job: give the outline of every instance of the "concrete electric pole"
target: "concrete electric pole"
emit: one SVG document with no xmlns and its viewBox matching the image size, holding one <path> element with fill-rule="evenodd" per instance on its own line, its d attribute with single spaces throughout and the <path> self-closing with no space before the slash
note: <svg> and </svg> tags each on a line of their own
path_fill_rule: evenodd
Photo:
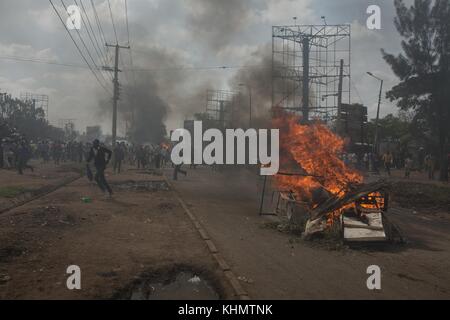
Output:
<svg viewBox="0 0 450 320">
<path fill-rule="evenodd" d="M 120 48 L 125 49 L 130 49 L 130 46 L 121 46 L 117 44 L 113 45 L 106 44 L 107 47 L 115 47 L 115 65 L 113 69 L 107 67 L 104 69 L 114 72 L 113 85 L 114 85 L 113 102 L 113 108 L 112 131 L 112 149 L 114 150 L 116 144 L 117 136 L 117 105 L 119 98 L 119 84 L 118 73 L 122 71 L 118 69 L 119 59 L 119 54 Z"/>
</svg>

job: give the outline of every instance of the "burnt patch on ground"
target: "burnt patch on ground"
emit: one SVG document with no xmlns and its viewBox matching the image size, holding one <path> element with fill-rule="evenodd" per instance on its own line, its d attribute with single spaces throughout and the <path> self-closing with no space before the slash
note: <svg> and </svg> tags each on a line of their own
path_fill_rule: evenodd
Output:
<svg viewBox="0 0 450 320">
<path fill-rule="evenodd" d="M 166 213 L 171 211 L 172 210 L 176 207 L 176 204 L 169 202 L 161 202 L 163 203 L 159 203 L 157 207 L 162 213 Z"/>
<path fill-rule="evenodd" d="M 11 262 L 13 258 L 19 257 L 24 253 L 25 249 L 22 247 L 18 245 L 7 245 L 3 247 L 0 247 L 0 263 L 4 263 Z"/>
</svg>

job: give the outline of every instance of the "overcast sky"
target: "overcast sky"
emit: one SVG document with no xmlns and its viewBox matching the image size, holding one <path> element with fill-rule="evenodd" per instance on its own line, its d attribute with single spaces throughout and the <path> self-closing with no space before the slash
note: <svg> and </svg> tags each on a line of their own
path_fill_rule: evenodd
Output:
<svg viewBox="0 0 450 320">
<path fill-rule="evenodd" d="M 297 24 L 322 24 L 321 16 L 325 16 L 328 24 L 348 23 L 352 25 L 352 79 L 353 102 L 361 102 L 368 106 L 370 115 L 375 116 L 379 83 L 365 74 L 368 70 L 386 80 L 388 90 L 398 81 L 381 57 L 380 47 L 394 53 L 399 51 L 399 38 L 393 24 L 394 13 L 393 0 L 174 0 L 128 0 L 129 30 L 135 68 L 151 69 L 141 73 L 149 72 L 161 88 L 160 96 L 171 106 L 166 123 L 170 129 L 182 126 L 182 120 L 196 109 L 200 112 L 204 107 L 203 88 L 229 89 L 229 80 L 239 71 L 235 69 L 189 69 L 177 71 L 179 67 L 240 66 L 252 63 L 252 56 L 271 42 L 271 25 L 293 25 L 292 17 L 298 16 Z M 9 92 L 18 97 L 22 91 L 50 95 L 49 118 L 52 123 L 58 124 L 58 119 L 76 119 L 75 123 L 78 130 L 83 131 L 87 125 L 102 124 L 105 132 L 110 131 L 110 117 L 99 105 L 99 100 L 112 99 L 96 80 L 89 69 L 11 60 L 12 57 L 27 58 L 86 66 L 49 2 L 45 0 L 1 0 L 0 8 L 0 92 Z M 128 44 L 124 0 L 110 0 L 117 34 L 120 44 Z M 116 42 L 107 0 L 94 0 L 107 41 Z M 382 30 L 369 31 L 366 27 L 366 8 L 374 3 L 382 8 Z M 95 31 L 97 31 L 90 0 L 83 0 Z M 130 63 L 129 51 L 121 50 L 123 69 L 129 68 Z M 84 27 L 80 32 L 92 52 L 94 60 L 98 61 Z M 396 112 L 395 107 L 383 100 L 382 114 Z M 131 72 L 120 74 L 122 82 L 133 81 Z M 99 76 L 109 90 L 113 89 L 108 74 L 104 73 L 107 83 Z M 60 0 L 53 0 L 60 13 L 65 14 Z M 66 5 L 75 4 L 75 0 L 63 0 Z M 74 37 L 81 46 L 77 33 L 72 31 Z"/>
</svg>

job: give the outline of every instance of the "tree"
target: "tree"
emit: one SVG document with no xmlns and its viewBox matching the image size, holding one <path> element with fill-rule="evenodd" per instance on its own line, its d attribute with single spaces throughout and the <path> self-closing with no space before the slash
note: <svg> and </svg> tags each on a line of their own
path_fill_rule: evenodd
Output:
<svg viewBox="0 0 450 320">
<path fill-rule="evenodd" d="M 415 121 L 419 123 L 425 123 L 437 145 L 437 153 L 440 159 L 440 181 L 448 181 L 448 151 L 450 112 L 450 0 L 415 0 L 411 7 L 407 7 L 402 0 L 394 0 L 397 16 L 394 21 L 396 28 L 403 39 L 401 43 L 404 52 L 396 56 L 389 54 L 382 50 L 383 57 L 401 82 L 386 93 L 390 101 L 397 101 L 397 106 L 403 110 L 413 109 L 415 113 Z"/>
<path fill-rule="evenodd" d="M 64 133 L 62 129 L 51 126 L 45 118 L 45 111 L 41 108 L 36 108 L 32 102 L 28 102 L 13 98 L 9 95 L 4 95 L 0 102 L 0 140 L 6 137 L 9 137 L 16 133 L 28 139 L 34 140 L 39 139 L 61 139 L 64 137 Z"/>
<path fill-rule="evenodd" d="M 386 117 L 380 118 L 378 122 L 379 129 L 379 141 L 393 141 L 398 142 L 403 144 L 407 144 L 412 138 L 410 133 L 411 123 L 403 120 L 389 113 Z M 370 138 L 375 136 L 375 120 L 371 120 L 367 125 L 368 137 Z M 375 141 L 369 140 L 370 144 Z"/>
</svg>

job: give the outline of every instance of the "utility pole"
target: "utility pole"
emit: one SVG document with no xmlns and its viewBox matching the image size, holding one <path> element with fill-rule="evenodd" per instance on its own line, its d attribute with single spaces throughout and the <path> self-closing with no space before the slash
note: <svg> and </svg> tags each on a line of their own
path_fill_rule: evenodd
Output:
<svg viewBox="0 0 450 320">
<path fill-rule="evenodd" d="M 309 70 L 310 44 L 310 37 L 306 37 L 302 40 L 303 54 L 303 74 L 302 79 L 303 77 L 302 100 L 303 100 L 302 107 L 303 122 L 308 124 L 309 120 L 309 94 L 310 74 Z"/>
<path fill-rule="evenodd" d="M 117 105 L 119 98 L 119 84 L 118 73 L 122 71 L 118 69 L 119 59 L 119 52 L 120 48 L 125 49 L 130 49 L 130 46 L 121 46 L 117 44 L 115 45 L 110 45 L 106 43 L 105 45 L 108 47 L 115 47 L 115 64 L 114 69 L 107 67 L 103 68 L 106 70 L 113 71 L 114 73 L 113 83 L 114 87 L 113 100 L 113 108 L 112 131 L 112 149 L 114 150 L 116 144 L 117 136 Z"/>
<path fill-rule="evenodd" d="M 338 89 L 338 93 L 337 98 L 338 96 L 337 108 L 338 112 L 337 117 L 337 123 L 338 131 L 341 135 L 342 133 L 342 120 L 343 122 L 342 115 L 342 100 L 343 80 L 344 65 L 344 61 L 342 58 L 340 61 L 340 69 L 339 78 Z M 346 132 L 345 132 L 347 135 L 347 125 L 346 128 Z"/>
<path fill-rule="evenodd" d="M 238 85 L 241 87 L 246 87 L 248 91 L 249 95 L 249 128 L 253 127 L 252 126 L 252 87 L 250 85 L 242 84 L 244 83 Z"/>
<path fill-rule="evenodd" d="M 248 89 L 249 87 L 249 128 L 252 128 L 252 89 L 249 85 Z"/>
<path fill-rule="evenodd" d="M 378 102 L 377 113 L 375 124 L 375 130 L 374 145 L 373 150 L 375 154 L 378 154 L 379 148 L 378 149 L 379 137 L 379 126 L 380 110 L 382 95 L 384 80 L 376 76 L 372 73 L 371 72 L 367 72 L 368 75 L 380 81 L 380 89 Z"/>
<path fill-rule="evenodd" d="M 378 153 L 379 149 L 379 127 L 380 109 L 382 96 L 382 92 L 383 88 L 384 80 L 381 80 L 380 84 L 380 88 L 378 104 L 377 111 L 376 121 L 375 136 L 375 152 Z"/>
</svg>

